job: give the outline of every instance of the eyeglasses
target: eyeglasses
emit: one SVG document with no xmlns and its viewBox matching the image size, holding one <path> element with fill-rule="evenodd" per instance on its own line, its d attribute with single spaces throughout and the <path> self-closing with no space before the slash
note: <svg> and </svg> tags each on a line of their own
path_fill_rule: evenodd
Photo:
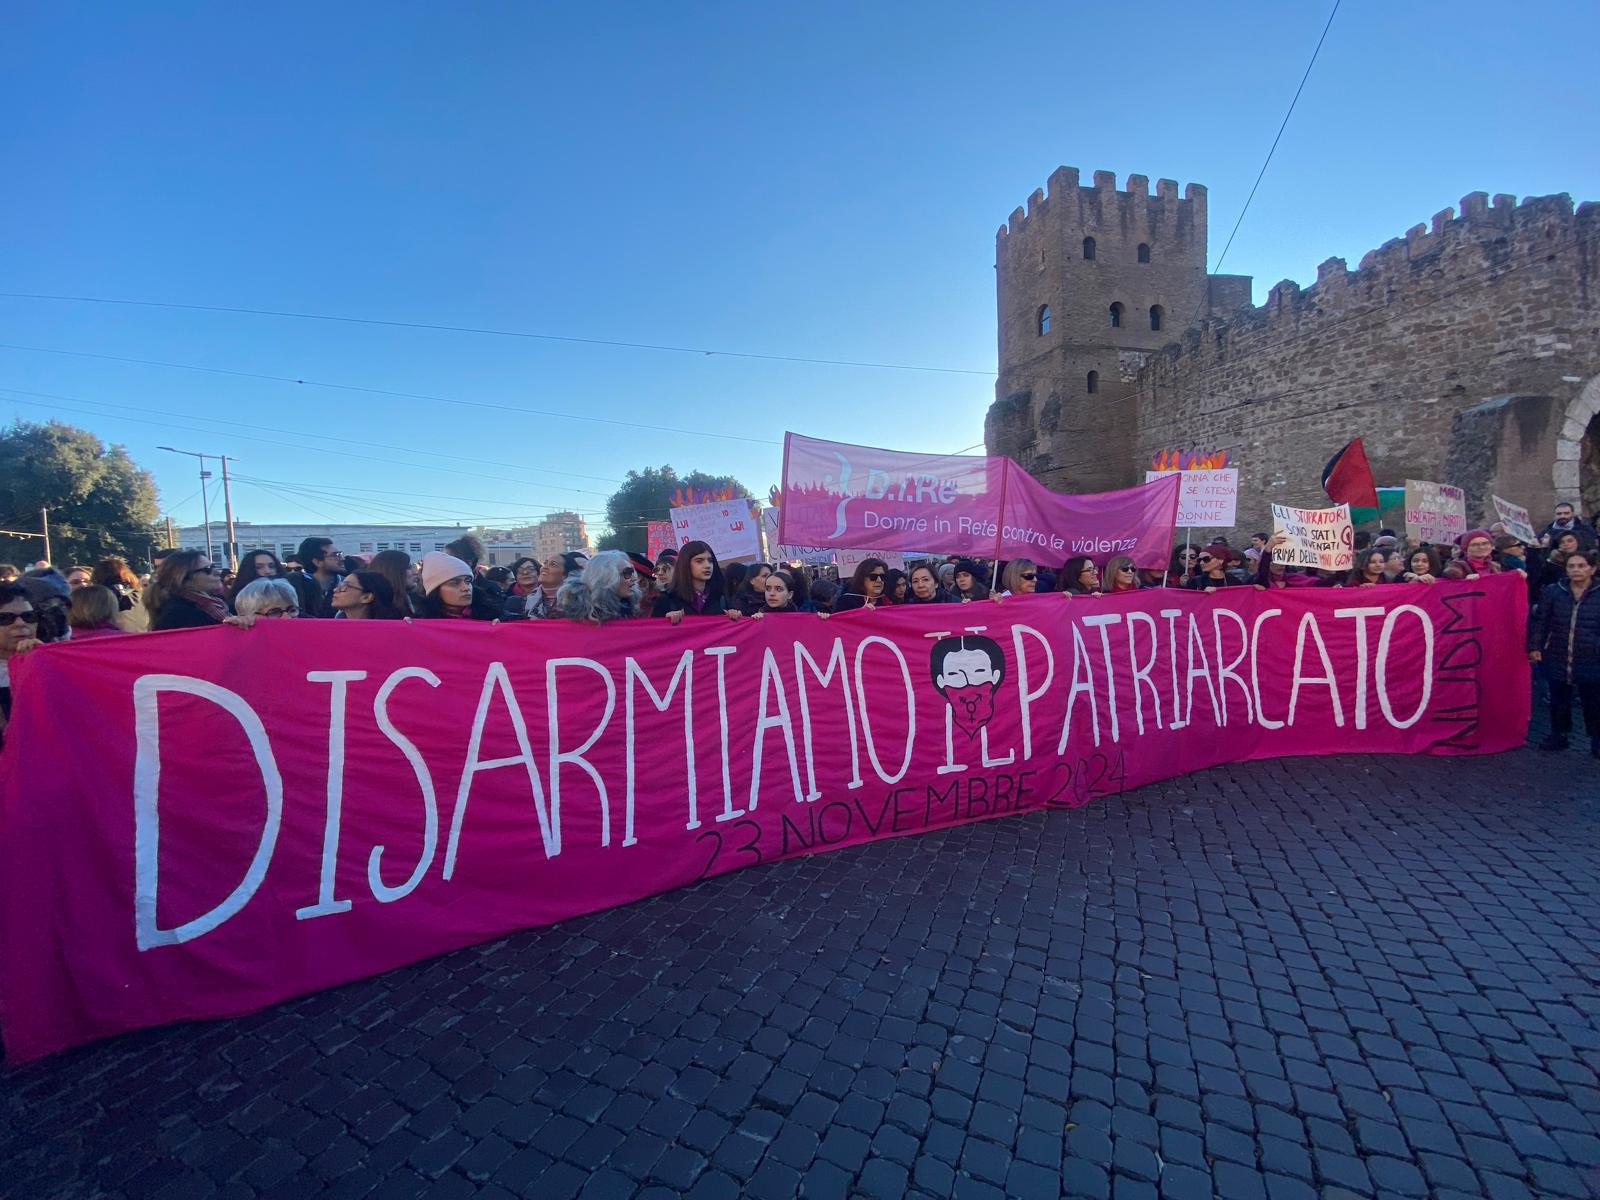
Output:
<svg viewBox="0 0 1600 1200">
<path fill-rule="evenodd" d="M 1037 579 L 1037 573 L 1033 572 L 1028 572 L 1020 574 L 1020 579 L 1028 581 L 1032 581 Z"/>
<path fill-rule="evenodd" d="M 358 592 L 362 590 L 359 581 L 352 575 L 346 577 L 337 584 L 335 586 L 334 590 L 352 590 Z"/>
<path fill-rule="evenodd" d="M 271 618 L 294 617 L 298 616 L 300 611 L 296 605 L 286 607 L 279 607 L 260 610 L 254 615 L 259 618 Z"/>
<path fill-rule="evenodd" d="M 28 624 L 36 624 L 40 615 L 32 609 L 24 612 L 0 612 L 0 627 L 8 627 L 18 621 Z"/>
<path fill-rule="evenodd" d="M 1080 571 L 1080 575 L 1087 574 L 1091 574 L 1095 572 L 1095 567 L 1091 564 L 1083 567 Z"/>
<path fill-rule="evenodd" d="M 190 578 L 196 575 L 217 575 L 221 573 L 221 569 L 215 566 L 204 568 L 198 568 L 189 572 L 186 578 Z"/>
</svg>

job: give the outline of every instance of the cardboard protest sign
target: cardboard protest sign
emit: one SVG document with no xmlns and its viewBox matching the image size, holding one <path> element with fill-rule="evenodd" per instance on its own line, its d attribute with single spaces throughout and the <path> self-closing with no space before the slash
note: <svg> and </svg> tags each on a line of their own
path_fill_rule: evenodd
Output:
<svg viewBox="0 0 1600 1200">
<path fill-rule="evenodd" d="M 1414 543 L 1454 544 L 1466 532 L 1465 495 L 1459 487 L 1432 482 L 1407 479 L 1405 483 L 1405 526 L 1408 539 Z"/>
<path fill-rule="evenodd" d="M 1491 500 L 1500 522 L 1505 526 L 1507 533 L 1522 540 L 1525 545 L 1535 545 L 1539 536 L 1532 526 L 1529 512 L 1526 508 L 1516 505 L 1496 495 L 1491 495 Z"/>
<path fill-rule="evenodd" d="M 769 614 L 764 620 L 619 620 L 601 627 L 558 621 L 273 621 L 42 646 L 10 660 L 14 705 L 0 763 L 0 1027 L 9 1067 L 97 1037 L 168 1022 L 236 1015 L 520 930 L 606 909 L 731 870 L 1025 811 L 1074 809 L 1128 788 L 1233 761 L 1348 752 L 1479 755 L 1523 745 L 1531 700 L 1523 647 L 1528 588 L 1518 574 L 1363 590 L 1154 589 L 1107 597 L 1014 596 L 1002 604 L 897 606 L 835 615 Z M 721 893 L 730 920 L 750 919 L 759 888 Z"/>
<path fill-rule="evenodd" d="M 1180 487 L 1176 521 L 1176 528 L 1187 529 L 1201 528 L 1226 529 L 1235 525 L 1238 488 L 1238 471 L 1234 468 L 1186 469 L 1180 471 Z M 1175 472 L 1149 469 L 1146 473 L 1146 482 L 1152 482 Z"/>
<path fill-rule="evenodd" d="M 789 562 L 798 561 L 808 565 L 828 564 L 834 560 L 834 550 L 826 547 L 800 546 L 782 544 L 779 539 L 780 511 L 779 507 L 766 507 L 762 513 L 762 520 L 768 543 L 768 552 L 776 561 Z"/>
<path fill-rule="evenodd" d="M 691 541 L 699 540 L 709 544 L 719 561 L 758 561 L 761 555 L 759 524 L 750 499 L 740 498 L 671 508 L 671 517 L 676 544 L 680 548 Z"/>
<path fill-rule="evenodd" d="M 1294 567 L 1328 570 L 1348 570 L 1354 567 L 1353 531 L 1348 504 L 1326 509 L 1305 509 L 1275 503 L 1271 505 L 1275 532 L 1284 534 L 1287 540 L 1273 549 L 1273 561 Z"/>
<path fill-rule="evenodd" d="M 675 548 L 678 544 L 673 535 L 673 524 L 670 520 L 649 520 L 647 526 L 647 556 L 655 562 L 665 550 Z"/>
</svg>

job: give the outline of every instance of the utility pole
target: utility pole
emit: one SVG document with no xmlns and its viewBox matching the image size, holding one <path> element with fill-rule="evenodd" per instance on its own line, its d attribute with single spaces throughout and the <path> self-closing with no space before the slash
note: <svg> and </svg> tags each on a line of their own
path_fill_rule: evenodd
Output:
<svg viewBox="0 0 1600 1200">
<path fill-rule="evenodd" d="M 41 508 L 41 520 L 44 555 L 44 561 L 48 563 L 52 561 L 49 535 L 48 514 L 48 507 Z"/>
<path fill-rule="evenodd" d="M 170 550 L 176 548 L 176 543 L 173 520 L 169 512 L 166 517 L 166 548 Z"/>
<path fill-rule="evenodd" d="M 200 462 L 201 496 L 205 526 L 205 540 L 207 557 L 215 561 L 209 515 L 209 501 L 206 484 L 211 475 L 205 468 L 205 461 L 207 457 L 217 458 L 222 456 L 184 450 L 167 446 L 157 446 L 158 449 L 198 458 Z M 229 532 L 231 538 L 231 515 Z"/>
<path fill-rule="evenodd" d="M 221 455 L 223 493 L 225 505 L 227 553 L 230 570 L 237 571 L 239 565 L 233 511 L 231 505 L 231 496 L 229 488 L 228 466 L 229 456 Z"/>
</svg>

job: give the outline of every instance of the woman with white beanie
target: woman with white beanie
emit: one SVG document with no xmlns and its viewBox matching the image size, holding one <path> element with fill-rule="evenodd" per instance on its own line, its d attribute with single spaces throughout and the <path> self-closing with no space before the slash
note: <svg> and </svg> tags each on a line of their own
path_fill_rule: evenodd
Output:
<svg viewBox="0 0 1600 1200">
<path fill-rule="evenodd" d="M 487 592 L 474 586 L 474 571 L 468 563 L 454 556 L 441 552 L 431 552 L 421 556 L 420 573 L 424 596 L 418 615 L 423 618 L 495 620 L 502 615 Z"/>
</svg>

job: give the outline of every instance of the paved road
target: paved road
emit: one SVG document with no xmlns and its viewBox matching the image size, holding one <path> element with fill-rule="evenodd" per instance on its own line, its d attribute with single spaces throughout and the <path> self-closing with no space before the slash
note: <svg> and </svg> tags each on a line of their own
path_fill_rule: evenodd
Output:
<svg viewBox="0 0 1600 1200">
<path fill-rule="evenodd" d="M 1600 777 L 1588 756 L 1519 753 L 1460 761 L 1354 757 L 1224 767 L 1063 813 L 1013 817 L 737 873 L 624 908 L 486 945 L 237 1020 L 133 1034 L 0 1077 L 0 1191 L 12 1197 L 609 1197 L 1109 1197 L 1552 1197 L 1600 1195 L 1600 892 L 1596 885 Z"/>
</svg>

